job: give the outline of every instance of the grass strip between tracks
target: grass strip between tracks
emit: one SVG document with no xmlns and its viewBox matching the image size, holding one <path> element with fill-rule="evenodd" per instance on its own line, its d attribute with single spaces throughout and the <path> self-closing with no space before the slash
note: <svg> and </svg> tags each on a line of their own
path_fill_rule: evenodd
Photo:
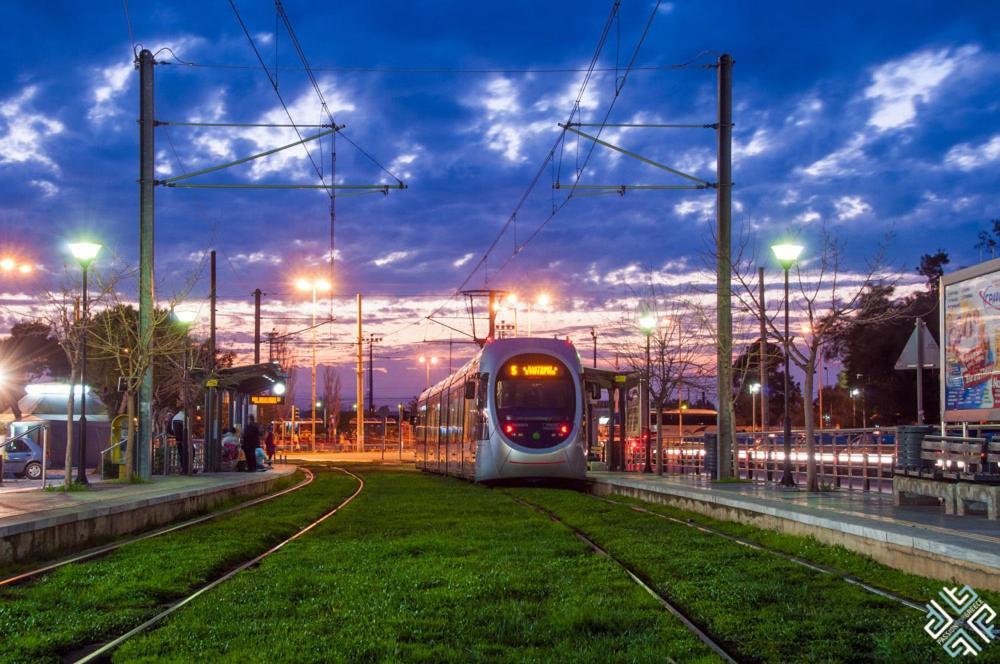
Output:
<svg viewBox="0 0 1000 664">
<path fill-rule="evenodd" d="M 0 662 L 58 661 L 63 653 L 116 636 L 150 617 L 160 606 L 179 597 L 288 536 L 342 500 L 356 488 L 357 481 L 341 473 L 319 471 L 313 483 L 296 492 L 217 520 L 126 546 L 102 558 L 61 568 L 32 583 L 0 589 Z"/>
<path fill-rule="evenodd" d="M 591 552 L 565 528 L 516 503 L 506 494 L 460 481 L 407 472 L 365 471 L 366 491 L 342 512 L 278 554 L 182 609 L 158 629 L 121 646 L 114 661 L 331 662 L 386 661 L 463 662 L 471 661 L 620 662 L 716 661 L 709 650 L 610 561 Z"/>
<path fill-rule="evenodd" d="M 634 498 L 613 495 L 606 498 L 624 504 L 632 504 L 653 512 L 699 525 L 705 526 L 779 552 L 840 571 L 877 588 L 888 590 L 922 605 L 931 599 L 935 599 L 943 586 L 964 585 L 959 579 L 950 584 L 940 580 L 908 573 L 884 565 L 867 556 L 850 550 L 845 547 L 825 544 L 811 537 L 782 533 L 736 522 L 722 521 L 699 514 L 664 505 L 649 503 Z M 1000 592 L 976 589 L 980 596 L 993 607 L 1000 607 Z"/>
<path fill-rule="evenodd" d="M 723 538 L 571 491 L 521 488 L 509 491 L 549 510 L 653 581 L 656 588 L 725 646 L 727 650 L 742 661 L 797 662 L 916 662 L 949 661 L 943 650 L 924 631 L 925 615 L 889 599 L 874 595 L 839 579 Z M 979 656 L 986 661 L 998 661 L 1000 649 L 987 647 Z M 942 583 L 928 581 L 931 587 L 941 588 Z"/>
</svg>

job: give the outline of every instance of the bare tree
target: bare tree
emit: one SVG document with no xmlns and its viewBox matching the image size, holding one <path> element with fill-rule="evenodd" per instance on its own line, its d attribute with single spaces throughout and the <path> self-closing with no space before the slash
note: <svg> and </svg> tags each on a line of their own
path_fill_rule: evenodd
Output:
<svg viewBox="0 0 1000 664">
<path fill-rule="evenodd" d="M 95 359 L 101 359 L 112 363 L 120 378 L 125 397 L 128 428 L 126 447 L 126 481 L 132 480 L 135 469 L 136 450 L 135 421 L 135 399 L 147 370 L 156 363 L 170 357 L 174 363 L 188 348 L 187 330 L 171 319 L 173 304 L 166 308 L 154 308 L 149 334 L 141 335 L 138 312 L 132 305 L 123 302 L 115 292 L 108 307 L 93 319 L 90 329 L 90 342 L 94 350 Z"/>
<path fill-rule="evenodd" d="M 286 405 L 279 409 L 282 418 L 288 419 L 294 404 L 294 394 L 296 379 L 296 360 L 294 350 L 288 342 L 288 337 L 283 334 L 275 337 L 272 345 L 273 353 L 273 359 L 287 375 L 285 382 L 286 388 Z"/>
<path fill-rule="evenodd" d="M 815 426 L 812 397 L 815 377 L 821 347 L 832 340 L 837 330 L 846 320 L 862 314 L 863 294 L 871 288 L 885 284 L 884 263 L 885 243 L 880 244 L 861 272 L 849 275 L 845 272 L 842 243 L 824 227 L 821 232 L 821 242 L 819 255 L 799 263 L 795 269 L 795 296 L 789 295 L 789 304 L 798 320 L 799 335 L 790 329 L 788 340 L 776 321 L 777 315 L 765 315 L 767 327 L 771 336 L 787 346 L 788 357 L 804 373 L 803 402 L 807 459 L 807 488 L 811 491 L 819 491 L 815 455 Z M 747 270 L 734 270 L 734 278 L 738 280 L 740 289 L 733 289 L 738 298 L 751 310 L 758 311 L 761 307 L 759 300 L 756 281 L 747 277 Z M 776 304 L 783 308 L 783 299 Z"/>
<path fill-rule="evenodd" d="M 656 439 L 657 473 L 663 473 L 663 409 L 670 395 L 676 391 L 680 409 L 682 387 L 694 384 L 703 374 L 706 354 L 702 335 L 695 333 L 697 316 L 683 292 L 667 293 L 651 277 L 642 294 L 636 294 L 637 305 L 622 313 L 621 333 L 625 341 L 619 345 L 618 351 L 625 364 L 641 375 L 648 390 L 649 404 L 656 408 L 657 416 L 657 430 Z M 647 316 L 656 322 L 650 329 L 644 329 L 639 320 Z M 646 335 L 649 339 L 649 365 L 646 361 Z M 646 431 L 648 421 L 640 424 L 640 431 Z"/>
</svg>

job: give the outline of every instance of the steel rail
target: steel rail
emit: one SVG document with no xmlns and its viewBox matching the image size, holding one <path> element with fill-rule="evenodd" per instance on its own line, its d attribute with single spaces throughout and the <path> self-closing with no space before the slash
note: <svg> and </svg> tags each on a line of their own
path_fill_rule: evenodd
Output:
<svg viewBox="0 0 1000 664">
<path fill-rule="evenodd" d="M 694 634 L 714 652 L 725 661 L 734 664 L 737 660 L 707 633 L 696 624 L 679 608 L 673 604 L 662 594 L 653 587 L 652 582 L 648 580 L 637 570 L 599 545 L 584 532 L 568 524 L 550 510 L 517 496 L 511 496 L 514 501 L 522 505 L 533 509 L 547 516 L 551 520 L 570 530 L 580 540 L 596 553 L 607 558 L 620 568 L 639 586 L 658 602 L 665 609 L 684 624 L 686 628 Z"/>
<path fill-rule="evenodd" d="M 755 550 L 769 553 L 810 569 L 825 574 L 835 576 L 850 584 L 857 586 L 868 592 L 897 602 L 909 608 L 925 613 L 926 607 L 895 593 L 871 585 L 854 576 L 833 568 L 773 549 L 751 541 L 718 530 L 705 525 L 687 521 L 666 515 L 635 505 L 614 500 L 605 497 L 588 494 L 595 499 L 612 504 L 628 508 L 634 511 L 693 528 L 701 532 L 718 536 Z"/>
<path fill-rule="evenodd" d="M 0 579 L 0 587 L 17 584 L 68 565 L 92 559 L 107 554 L 127 545 L 154 538 L 168 533 L 177 531 L 255 506 L 303 488 L 314 482 L 315 476 L 308 468 L 301 468 L 306 475 L 304 479 L 291 487 L 218 511 L 213 512 L 185 521 L 167 526 L 133 537 L 128 538 L 97 547 L 76 555 L 47 564 L 41 567 Z"/>
<path fill-rule="evenodd" d="M 266 551 L 239 565 L 225 574 L 169 606 L 159 613 L 115 639 L 104 644 L 80 659 L 75 660 L 75 664 L 83 664 L 97 660 L 102 660 L 126 641 L 148 629 L 204 594 L 232 578 L 241 572 L 255 565 L 305 534 L 331 517 L 357 497 L 366 485 L 362 478 L 340 467 L 332 468 L 352 477 L 359 482 L 357 490 L 331 510 Z"/>
</svg>

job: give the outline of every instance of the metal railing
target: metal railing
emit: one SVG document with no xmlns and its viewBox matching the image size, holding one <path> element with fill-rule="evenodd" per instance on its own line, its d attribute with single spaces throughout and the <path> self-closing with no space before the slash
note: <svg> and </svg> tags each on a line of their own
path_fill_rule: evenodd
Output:
<svg viewBox="0 0 1000 664">
<path fill-rule="evenodd" d="M 897 438 L 895 428 L 885 428 L 821 430 L 815 432 L 815 455 L 818 480 L 821 486 L 851 490 L 892 492 L 893 469 L 897 456 Z M 739 432 L 734 450 L 734 465 L 738 478 L 766 482 L 779 482 L 782 476 L 785 456 L 782 431 Z M 706 475 L 705 435 L 675 436 L 663 438 L 664 473 L 674 475 Z M 801 486 L 806 482 L 808 454 L 806 450 L 804 431 L 792 431 L 791 467 L 796 484 Z M 626 467 L 628 471 L 642 471 L 645 466 L 645 448 L 632 440 L 627 448 Z M 651 467 L 656 468 L 656 439 L 651 444 Z M 1000 426 L 995 432 L 1000 436 Z"/>
</svg>

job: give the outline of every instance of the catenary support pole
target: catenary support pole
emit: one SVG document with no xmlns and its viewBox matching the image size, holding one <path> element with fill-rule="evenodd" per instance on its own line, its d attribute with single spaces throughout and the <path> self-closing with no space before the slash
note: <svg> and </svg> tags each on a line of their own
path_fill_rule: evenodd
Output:
<svg viewBox="0 0 1000 664">
<path fill-rule="evenodd" d="M 356 379 L 357 422 L 356 441 L 357 447 L 359 452 L 364 452 L 365 444 L 364 419 L 365 419 L 363 375 L 364 375 L 363 360 L 363 339 L 362 316 L 362 293 L 357 293 L 357 356 Z"/>
<path fill-rule="evenodd" d="M 254 297 L 254 364 L 260 364 L 260 356 L 261 334 L 260 330 L 261 318 L 261 298 L 262 292 L 260 288 L 256 288 L 253 293 Z"/>
<path fill-rule="evenodd" d="M 767 377 L 768 371 L 768 354 L 766 316 L 766 302 L 764 278 L 764 267 L 759 267 L 758 272 L 759 304 L 759 323 L 760 345 L 759 349 L 760 379 L 760 413 L 761 431 L 766 432 L 769 425 L 768 419 L 769 409 L 769 397 Z"/>
<path fill-rule="evenodd" d="M 373 414 L 375 411 L 374 401 L 373 360 L 373 349 L 376 338 L 370 335 L 369 338 L 369 352 L 368 375 L 368 408 Z"/>
<path fill-rule="evenodd" d="M 718 60 L 717 196 L 717 345 L 718 435 L 718 477 L 723 478 L 732 476 L 732 443 L 733 439 L 732 416 L 732 322 L 731 299 L 731 227 L 732 171 L 731 153 L 732 143 L 732 56 L 723 53 Z"/>
<path fill-rule="evenodd" d="M 154 219 L 155 155 L 154 132 L 155 121 L 154 110 L 154 55 L 146 48 L 139 53 L 140 93 L 140 166 L 139 291 L 139 337 L 145 353 L 150 354 L 153 329 L 154 285 Z M 136 466 L 137 474 L 145 480 L 151 477 L 152 430 L 152 397 L 153 389 L 152 360 L 142 376 L 139 388 L 139 424 Z M 81 459 L 81 465 L 86 461 Z"/>
<path fill-rule="evenodd" d="M 219 420 L 220 408 L 217 388 L 211 385 L 206 391 L 205 443 L 206 470 L 217 473 L 221 467 Z M 210 377 L 214 377 L 216 365 L 216 321 L 217 287 L 216 277 L 217 273 L 217 257 L 215 249 L 210 251 L 210 308 L 207 373 Z"/>
</svg>

